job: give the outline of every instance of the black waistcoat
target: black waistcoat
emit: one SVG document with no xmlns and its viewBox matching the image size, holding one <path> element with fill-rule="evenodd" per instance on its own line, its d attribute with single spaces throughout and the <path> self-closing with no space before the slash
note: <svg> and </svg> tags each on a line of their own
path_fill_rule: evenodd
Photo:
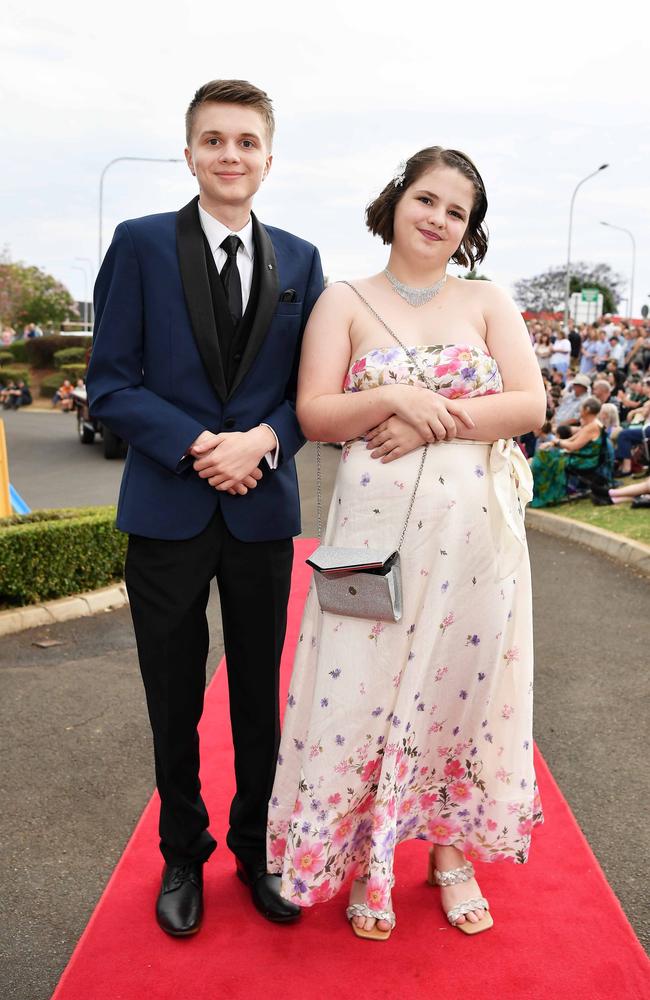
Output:
<svg viewBox="0 0 650 1000">
<path fill-rule="evenodd" d="M 229 309 L 225 290 L 215 263 L 207 238 L 203 235 L 207 269 L 215 320 L 226 384 L 229 391 L 233 384 L 246 347 L 259 298 L 259 273 L 258 260 L 259 254 L 255 253 L 250 295 L 245 312 L 240 322 L 234 327 Z"/>
</svg>

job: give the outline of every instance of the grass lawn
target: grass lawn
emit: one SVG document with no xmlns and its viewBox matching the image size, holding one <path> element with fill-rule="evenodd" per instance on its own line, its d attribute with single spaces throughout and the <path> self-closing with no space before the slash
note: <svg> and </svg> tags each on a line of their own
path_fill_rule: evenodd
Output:
<svg viewBox="0 0 650 1000">
<path fill-rule="evenodd" d="M 650 509 L 631 509 L 629 502 L 610 506 L 595 506 L 590 499 L 583 499 L 569 502 L 553 507 L 543 508 L 549 513 L 572 519 L 625 536 L 630 539 L 650 545 Z"/>
</svg>

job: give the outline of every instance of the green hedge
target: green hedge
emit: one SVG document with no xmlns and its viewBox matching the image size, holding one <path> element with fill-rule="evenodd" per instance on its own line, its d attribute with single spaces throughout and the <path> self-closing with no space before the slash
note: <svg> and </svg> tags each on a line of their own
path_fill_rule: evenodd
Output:
<svg viewBox="0 0 650 1000">
<path fill-rule="evenodd" d="M 13 364 L 15 360 L 14 356 L 12 352 L 8 350 L 0 350 L 0 366 L 6 364 Z"/>
<path fill-rule="evenodd" d="M 70 380 L 74 386 L 79 378 L 85 378 L 87 367 L 86 363 L 80 364 L 68 364 L 61 368 L 60 373 L 62 377 Z"/>
<path fill-rule="evenodd" d="M 54 355 L 62 349 L 77 347 L 82 347 L 87 351 L 91 345 L 91 338 L 87 336 L 69 336 L 54 335 L 36 338 L 10 345 L 10 349 L 17 359 L 26 362 L 33 367 L 39 369 L 45 369 L 54 367 Z M 16 356 L 16 348 L 18 350 L 20 357 Z"/>
<path fill-rule="evenodd" d="M 86 363 L 87 347 L 70 347 L 55 351 L 53 358 L 55 366 L 59 369 L 63 369 L 71 365 L 81 364 L 86 368 Z"/>
<path fill-rule="evenodd" d="M 21 380 L 29 385 L 30 381 L 30 374 L 29 369 L 13 365 L 11 366 L 4 366 L 0 368 L 0 384 L 5 385 L 5 386 L 10 382 L 17 382 Z"/>
<path fill-rule="evenodd" d="M 27 362 L 27 347 L 29 342 L 20 340 L 6 346 L 6 350 L 11 353 L 15 361 L 22 363 Z"/>
<path fill-rule="evenodd" d="M 54 394 L 62 384 L 66 376 L 59 372 L 45 377 L 40 384 L 40 396 L 44 398 L 52 398 Z"/>
<path fill-rule="evenodd" d="M 122 578 L 128 536 L 114 528 L 115 507 L 101 507 L 35 511 L 29 515 L 0 519 L 0 605 L 19 606 L 49 600 L 102 587 Z"/>
</svg>

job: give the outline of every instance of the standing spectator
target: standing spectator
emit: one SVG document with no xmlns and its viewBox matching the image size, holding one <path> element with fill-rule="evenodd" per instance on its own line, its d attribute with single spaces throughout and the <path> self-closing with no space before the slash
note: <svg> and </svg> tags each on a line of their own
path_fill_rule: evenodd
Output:
<svg viewBox="0 0 650 1000">
<path fill-rule="evenodd" d="M 582 348 L 582 339 L 578 330 L 574 325 L 569 329 L 568 338 L 571 346 L 570 353 L 570 368 L 572 372 L 578 371 L 580 356 Z"/>
<path fill-rule="evenodd" d="M 596 356 L 598 352 L 598 333 L 595 328 L 589 327 L 582 345 L 582 349 L 579 370 L 581 374 L 589 376 L 595 371 L 596 365 Z"/>
<path fill-rule="evenodd" d="M 561 331 L 553 344 L 553 350 L 550 359 L 550 366 L 561 372 L 565 377 L 568 370 L 571 347 L 570 339 Z"/>
<path fill-rule="evenodd" d="M 550 359 L 553 352 L 553 347 L 551 343 L 549 332 L 541 332 L 538 336 L 534 349 L 541 371 L 549 372 L 551 367 L 550 363 Z"/>
<path fill-rule="evenodd" d="M 25 339 L 33 339 L 43 337 L 43 332 L 41 328 L 36 324 L 32 322 L 26 328 Z"/>
<path fill-rule="evenodd" d="M 610 349 L 610 361 L 615 360 L 617 368 L 623 370 L 625 366 L 626 349 L 616 334 L 612 334 L 609 339 Z"/>
</svg>

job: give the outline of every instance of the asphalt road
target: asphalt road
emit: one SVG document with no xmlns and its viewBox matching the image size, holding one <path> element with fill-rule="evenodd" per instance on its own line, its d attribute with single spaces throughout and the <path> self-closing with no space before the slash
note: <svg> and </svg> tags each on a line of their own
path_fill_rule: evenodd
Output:
<svg viewBox="0 0 650 1000">
<path fill-rule="evenodd" d="M 0 996 L 5 1000 L 47 1000 L 153 788 L 151 746 L 128 609 L 5 637 L 0 648 L 0 834 L 3 890 L 0 894 Z M 647 613 L 650 583 L 587 549 L 530 532 L 535 614 L 536 682 L 535 734 L 537 742 L 643 944 L 650 946 L 650 904 L 646 887 L 649 841 L 647 826 L 648 772 L 644 759 L 648 704 Z M 105 461 L 99 447 L 81 446 L 76 440 L 72 417 L 55 413 L 8 414 L 5 420 L 12 482 L 32 507 L 109 503 L 116 498 L 122 463 Z M 308 445 L 299 456 L 305 534 L 314 534 L 314 449 Z M 210 662 L 213 669 L 223 651 L 217 604 L 214 595 L 209 608 L 212 639 Z M 339 452 L 326 447 L 323 457 L 325 486 L 330 483 Z M 42 649 L 33 643 L 46 637 L 61 644 Z"/>
</svg>

